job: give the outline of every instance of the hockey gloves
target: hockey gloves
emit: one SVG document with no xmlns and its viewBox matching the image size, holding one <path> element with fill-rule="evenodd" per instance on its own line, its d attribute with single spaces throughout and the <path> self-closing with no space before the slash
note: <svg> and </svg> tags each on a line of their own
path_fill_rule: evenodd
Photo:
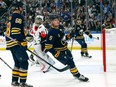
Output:
<svg viewBox="0 0 116 87">
<path fill-rule="evenodd" d="M 32 42 L 34 39 L 32 35 L 27 35 L 25 39 L 27 40 L 25 41 Z"/>
<path fill-rule="evenodd" d="M 66 36 L 66 40 L 70 39 L 75 36 L 75 31 L 73 30 L 71 30 L 69 34 Z"/>
<path fill-rule="evenodd" d="M 87 36 L 91 37 L 89 38 L 93 38 L 93 36 L 91 34 Z"/>
<path fill-rule="evenodd" d="M 41 38 L 45 38 L 46 36 L 45 32 L 41 32 L 40 35 Z"/>
</svg>

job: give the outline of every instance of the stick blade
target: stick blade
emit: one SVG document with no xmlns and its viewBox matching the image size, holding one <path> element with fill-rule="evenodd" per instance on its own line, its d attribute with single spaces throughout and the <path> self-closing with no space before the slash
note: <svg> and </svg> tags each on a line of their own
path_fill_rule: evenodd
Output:
<svg viewBox="0 0 116 87">
<path fill-rule="evenodd" d="M 66 71 L 67 70 L 71 68 L 68 66 L 67 66 L 61 69 L 57 69 L 57 71 L 62 72 Z"/>
</svg>

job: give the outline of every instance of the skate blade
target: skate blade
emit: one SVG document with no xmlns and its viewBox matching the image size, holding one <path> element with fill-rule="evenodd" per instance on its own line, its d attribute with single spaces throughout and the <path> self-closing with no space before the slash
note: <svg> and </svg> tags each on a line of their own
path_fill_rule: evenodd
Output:
<svg viewBox="0 0 116 87">
<path fill-rule="evenodd" d="M 10 87 L 20 87 L 18 86 L 13 86 L 13 85 Z"/>
<path fill-rule="evenodd" d="M 81 56 L 81 58 L 92 58 L 92 56 Z"/>
</svg>

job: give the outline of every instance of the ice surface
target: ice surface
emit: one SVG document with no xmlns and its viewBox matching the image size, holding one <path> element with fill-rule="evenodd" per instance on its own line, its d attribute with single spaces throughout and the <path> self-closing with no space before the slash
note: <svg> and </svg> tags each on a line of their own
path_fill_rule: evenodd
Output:
<svg viewBox="0 0 116 87">
<path fill-rule="evenodd" d="M 102 56 L 102 52 L 100 51 L 89 51 L 90 55 L 92 55 L 92 58 L 81 58 L 80 54 L 80 50 L 76 51 L 73 50 L 72 52 L 73 54 L 75 63 L 78 68 L 80 72 L 90 79 L 90 81 L 88 82 L 81 82 L 76 79 L 71 75 L 69 71 L 62 72 L 58 72 L 52 68 L 50 72 L 45 73 L 45 74 L 40 71 L 40 67 L 35 65 L 34 66 L 30 66 L 29 69 L 28 78 L 27 83 L 34 85 L 34 87 L 116 87 L 116 82 L 115 80 L 116 76 L 116 72 L 108 72 L 104 73 L 103 71 Z M 0 87 L 11 87 L 11 71 L 0 59 L 0 73 L 2 76 L 0 80 Z M 13 66 L 13 62 L 11 53 L 8 51 L 0 51 L 0 57 L 4 59 L 12 68 Z M 55 60 L 56 62 L 55 66 L 59 68 L 63 67 L 63 65 Z"/>
</svg>

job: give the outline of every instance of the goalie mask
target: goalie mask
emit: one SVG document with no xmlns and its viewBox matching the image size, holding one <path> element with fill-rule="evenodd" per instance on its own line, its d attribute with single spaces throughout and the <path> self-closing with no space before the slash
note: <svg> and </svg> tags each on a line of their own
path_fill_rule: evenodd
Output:
<svg viewBox="0 0 116 87">
<path fill-rule="evenodd" d="M 35 24 L 38 28 L 40 24 L 41 25 L 43 21 L 43 16 L 39 15 L 37 16 L 36 16 L 35 20 Z"/>
</svg>

